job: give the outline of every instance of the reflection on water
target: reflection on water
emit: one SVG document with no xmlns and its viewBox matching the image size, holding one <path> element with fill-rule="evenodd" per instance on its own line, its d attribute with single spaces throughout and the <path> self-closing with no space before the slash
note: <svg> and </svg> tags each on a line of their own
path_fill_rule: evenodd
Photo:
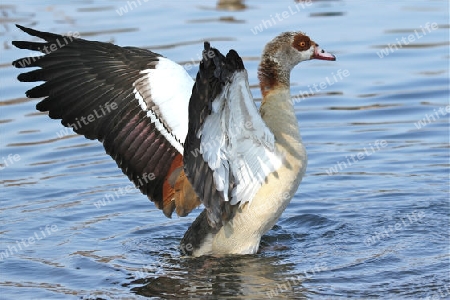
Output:
<svg viewBox="0 0 450 300">
<path fill-rule="evenodd" d="M 7 299 L 59 299 L 347 299 L 445 299 L 450 297 L 449 261 L 449 168 L 448 3 L 441 1 L 404 2 L 370 1 L 256 1 L 218 0 L 206 5 L 200 1 L 185 2 L 142 1 L 130 10 L 128 1 L 114 0 L 106 5 L 101 2 L 51 1 L 41 4 L 30 1 L 0 4 L 0 48 L 0 150 L 1 215 L 0 271 L 2 296 Z M 62 130 L 60 123 L 35 110 L 36 100 L 24 98 L 24 92 L 33 86 L 15 80 L 20 71 L 12 68 L 11 61 L 30 54 L 11 48 L 10 40 L 30 39 L 14 27 L 14 23 L 60 33 L 77 31 L 84 38 L 152 49 L 182 64 L 191 76 L 195 77 L 204 39 L 224 52 L 233 47 L 243 56 L 254 98 L 261 100 L 257 78 L 259 57 L 266 42 L 281 31 L 304 30 L 326 49 L 338 56 L 334 65 L 314 61 L 302 63 L 291 74 L 293 100 L 309 158 L 307 174 L 293 200 L 278 223 L 262 240 L 260 254 L 245 256 L 182 258 L 177 248 L 181 237 L 201 209 L 184 218 L 167 219 L 138 191 L 133 190 L 101 206 L 94 205 L 112 191 L 125 188 L 130 183 L 104 151 L 100 144 Z M 411 43 L 407 38 L 428 24 L 437 23 L 437 28 Z M 359 159 L 357 154 L 377 141 L 386 141 L 386 146 Z M 314 89 L 340 70 L 348 70 L 349 76 L 330 82 L 322 89 Z M 58 230 L 38 240 L 34 235 L 52 226 Z M 423 215 L 420 221 L 403 224 L 412 213 Z M 121 15 L 116 11 L 126 6 L 129 10 Z M 288 11 L 296 6 L 295 14 Z"/>
<path fill-rule="evenodd" d="M 246 8 L 246 5 L 243 3 L 246 1 L 240 0 L 219 0 L 217 4 L 217 9 L 222 10 L 226 10 L 235 11 L 242 10 Z"/>
<path fill-rule="evenodd" d="M 274 285 L 274 279 L 278 279 L 276 274 L 288 272 L 292 270 L 292 266 L 285 265 L 280 268 L 278 259 L 273 257 L 247 256 L 242 257 L 229 257 L 221 258 L 205 257 L 190 259 L 183 259 L 180 264 L 178 257 L 176 260 L 167 262 L 169 266 L 177 266 L 177 270 L 171 270 L 170 276 L 164 275 L 153 278 L 154 274 L 149 274 L 150 278 L 142 278 L 134 281 L 130 284 L 139 285 L 131 290 L 137 294 L 147 296 L 172 296 L 182 298 L 200 292 L 205 295 L 231 297 L 228 299 L 238 299 L 244 297 L 247 299 L 263 299 L 271 295 L 278 294 L 280 299 L 290 299 L 294 294 L 286 289 L 285 293 L 280 293 L 279 288 L 283 289 L 286 286 Z"/>
</svg>

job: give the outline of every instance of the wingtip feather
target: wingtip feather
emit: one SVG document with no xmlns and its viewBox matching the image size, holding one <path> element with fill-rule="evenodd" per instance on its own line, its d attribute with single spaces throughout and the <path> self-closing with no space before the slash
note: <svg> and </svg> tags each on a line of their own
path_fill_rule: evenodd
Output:
<svg viewBox="0 0 450 300">
<path fill-rule="evenodd" d="M 205 51 L 209 51 L 211 49 L 210 42 L 206 41 L 204 43 L 204 49 Z"/>
<path fill-rule="evenodd" d="M 17 24 L 15 24 L 17 28 L 32 36 L 34 36 L 38 37 L 47 41 L 50 41 L 59 37 L 61 37 L 60 35 L 47 32 L 40 31 L 30 28 Z M 13 44 L 14 46 L 14 41 Z"/>
</svg>

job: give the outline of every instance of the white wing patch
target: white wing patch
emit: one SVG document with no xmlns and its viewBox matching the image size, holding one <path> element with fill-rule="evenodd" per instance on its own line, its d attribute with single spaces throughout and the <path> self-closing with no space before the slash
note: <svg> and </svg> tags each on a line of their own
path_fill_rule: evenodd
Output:
<svg viewBox="0 0 450 300">
<path fill-rule="evenodd" d="M 243 204 L 251 201 L 269 174 L 279 168 L 282 163 L 282 155 L 276 152 L 274 136 L 262 119 L 253 100 L 248 84 L 247 73 L 244 69 L 233 75 L 230 83 L 225 86 L 223 92 L 212 102 L 212 111 L 199 131 L 197 137 L 201 139 L 200 148 L 200 153 L 213 171 L 213 177 L 217 190 L 223 193 L 224 199 L 234 205 L 238 203 Z M 236 183 L 231 192 L 231 200 L 228 196 L 230 172 L 234 178 Z"/>
<path fill-rule="evenodd" d="M 159 57 L 155 69 L 147 69 L 140 72 L 143 76 L 133 83 L 135 97 L 139 102 L 140 107 L 146 112 L 152 123 L 155 123 L 156 127 L 172 145 L 181 153 L 183 153 L 183 146 L 188 130 L 188 107 L 194 81 L 188 74 L 183 67 L 166 58 Z"/>
</svg>

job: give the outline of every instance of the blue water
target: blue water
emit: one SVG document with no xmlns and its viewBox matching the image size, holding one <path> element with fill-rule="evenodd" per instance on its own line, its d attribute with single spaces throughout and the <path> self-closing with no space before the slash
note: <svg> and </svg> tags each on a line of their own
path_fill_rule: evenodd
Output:
<svg viewBox="0 0 450 300">
<path fill-rule="evenodd" d="M 450 299 L 449 228 L 449 5 L 447 1 L 247 1 L 237 9 L 220 9 L 216 1 L 139 1 L 120 16 L 117 10 L 130 4 L 126 1 L 29 1 L 2 1 L 0 28 L 0 174 L 1 186 L 0 299 L 266 299 Z M 35 110 L 36 100 L 24 99 L 24 92 L 34 85 L 16 81 L 19 71 L 11 66 L 11 61 L 32 53 L 12 48 L 10 41 L 31 39 L 14 27 L 15 23 L 57 33 L 78 32 L 82 38 L 148 48 L 184 65 L 191 76 L 195 76 L 203 39 L 224 52 L 233 47 L 243 57 L 255 99 L 262 98 L 257 86 L 257 68 L 259 56 L 266 42 L 282 31 L 303 30 L 327 51 L 337 55 L 337 62 L 311 61 L 302 63 L 291 72 L 292 93 L 309 160 L 307 173 L 294 198 L 275 227 L 263 238 L 260 254 L 221 258 L 204 257 L 192 259 L 180 257 L 177 247 L 182 235 L 202 209 L 197 209 L 187 217 L 168 219 L 138 191 L 118 193 L 130 184 L 99 143 L 65 132 L 60 123 Z M 97 208 L 95 204 L 113 190 L 120 195 L 108 204 Z"/>
</svg>

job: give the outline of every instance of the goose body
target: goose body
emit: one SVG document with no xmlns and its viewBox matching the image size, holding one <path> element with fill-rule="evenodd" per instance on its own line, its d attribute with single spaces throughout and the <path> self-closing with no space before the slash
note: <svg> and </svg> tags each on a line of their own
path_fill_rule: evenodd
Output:
<svg viewBox="0 0 450 300">
<path fill-rule="evenodd" d="M 24 58 L 14 61 L 13 65 L 19 68 L 40 67 L 36 70 L 20 74 L 18 80 L 27 82 L 46 81 L 25 93 L 30 98 L 46 97 L 37 104 L 37 110 L 48 111 L 50 118 L 60 119 L 64 126 L 72 127 L 77 133 L 102 142 L 106 151 L 135 185 L 169 217 L 175 212 L 180 216 L 185 216 L 202 203 L 205 207 L 181 240 L 180 251 L 189 255 L 252 254 L 258 251 L 261 238 L 277 221 L 297 190 L 306 169 L 307 159 L 290 95 L 290 73 L 294 66 L 303 61 L 312 59 L 335 60 L 334 56 L 324 51 L 306 35 L 300 32 L 287 32 L 281 34 L 268 43 L 264 49 L 258 73 L 263 100 L 258 111 L 249 88 L 247 72 L 239 55 L 233 49 L 225 56 L 205 42 L 202 59 L 195 81 L 188 75 L 184 68 L 159 54 L 147 50 L 73 38 L 65 45 L 37 59 Z M 65 37 L 59 35 L 17 26 L 30 35 L 44 39 L 43 43 L 14 40 L 13 45 L 19 48 L 40 51 L 45 47 L 49 48 Z M 90 117 L 98 106 L 115 108 L 100 116 Z"/>
</svg>

